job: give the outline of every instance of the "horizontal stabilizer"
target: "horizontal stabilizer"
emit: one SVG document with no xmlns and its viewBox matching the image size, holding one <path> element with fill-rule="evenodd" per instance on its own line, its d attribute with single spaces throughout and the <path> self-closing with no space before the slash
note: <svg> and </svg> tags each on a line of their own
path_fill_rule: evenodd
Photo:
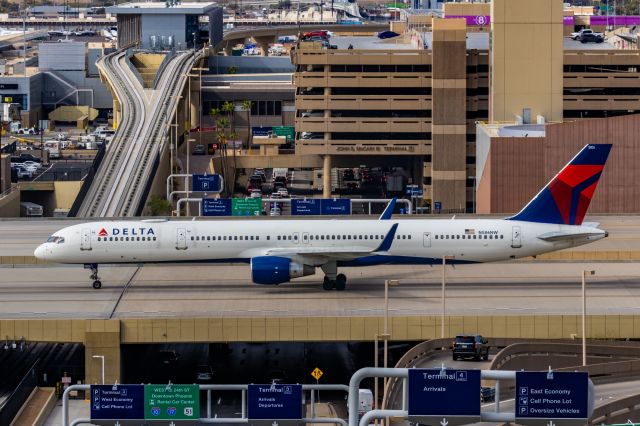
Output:
<svg viewBox="0 0 640 426">
<path fill-rule="evenodd" d="M 551 232 L 540 235 L 538 238 L 545 241 L 552 242 L 566 240 L 586 238 L 591 237 L 602 236 L 604 233 L 604 231 L 597 232 L 581 232 L 577 233 L 561 232 Z"/>
</svg>

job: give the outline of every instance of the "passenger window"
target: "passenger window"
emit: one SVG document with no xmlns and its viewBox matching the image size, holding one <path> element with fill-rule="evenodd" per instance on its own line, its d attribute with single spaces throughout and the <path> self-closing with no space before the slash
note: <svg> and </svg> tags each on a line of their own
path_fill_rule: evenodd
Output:
<svg viewBox="0 0 640 426">
<path fill-rule="evenodd" d="M 261 238 L 258 236 L 256 236 L 255 239 L 258 240 Z"/>
<path fill-rule="evenodd" d="M 126 241 L 129 241 L 129 237 L 126 237 Z"/>
<path fill-rule="evenodd" d="M 194 241 L 194 236 L 192 236 L 190 237 L 191 241 Z"/>
<path fill-rule="evenodd" d="M 277 240 L 281 240 L 281 236 L 277 236 Z"/>
<path fill-rule="evenodd" d="M 138 238 L 135 240 L 140 241 L 140 237 L 136 237 Z"/>
<path fill-rule="evenodd" d="M 411 239 L 411 235 L 408 235 L 408 239 Z"/>
<path fill-rule="evenodd" d="M 335 235 L 332 235 L 331 238 L 333 240 L 335 240 Z"/>
<path fill-rule="evenodd" d="M 363 238 L 363 236 L 361 235 L 359 235 L 359 239 L 362 240 Z"/>
<path fill-rule="evenodd" d="M 207 241 L 210 241 L 211 239 L 211 237 L 209 236 L 207 236 Z"/>
<path fill-rule="evenodd" d="M 153 240 L 154 241 L 156 241 L 156 237 L 154 235 Z"/>
<path fill-rule="evenodd" d="M 99 237 L 98 236 L 97 241 L 101 241 L 101 237 Z"/>
<path fill-rule="evenodd" d="M 476 235 L 473 235 L 473 239 L 476 239 Z"/>
<path fill-rule="evenodd" d="M 270 236 L 267 236 L 267 240 L 270 240 Z"/>
<path fill-rule="evenodd" d="M 234 236 L 234 240 L 238 241 L 236 240 L 238 240 L 238 236 Z"/>
<path fill-rule="evenodd" d="M 500 235 L 500 239 L 504 239 L 504 235 Z"/>
</svg>

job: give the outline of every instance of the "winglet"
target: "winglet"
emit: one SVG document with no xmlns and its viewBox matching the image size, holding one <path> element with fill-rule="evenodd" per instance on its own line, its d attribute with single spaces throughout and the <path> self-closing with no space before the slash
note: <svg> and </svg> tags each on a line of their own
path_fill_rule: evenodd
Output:
<svg viewBox="0 0 640 426">
<path fill-rule="evenodd" d="M 397 198 L 395 197 L 391 199 L 382 213 L 379 218 L 379 220 L 387 220 L 391 219 L 395 206 Z"/>
<path fill-rule="evenodd" d="M 388 251 L 391 247 L 398 225 L 396 222 L 391 228 L 380 245 L 374 252 L 384 252 Z"/>
</svg>

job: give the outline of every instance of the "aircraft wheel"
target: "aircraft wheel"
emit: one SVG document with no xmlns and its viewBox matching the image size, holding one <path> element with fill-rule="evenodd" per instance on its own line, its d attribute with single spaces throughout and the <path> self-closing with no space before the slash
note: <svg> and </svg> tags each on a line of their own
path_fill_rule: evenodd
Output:
<svg viewBox="0 0 640 426">
<path fill-rule="evenodd" d="M 335 284 L 335 281 L 331 280 L 326 276 L 325 275 L 323 282 L 323 288 L 325 291 L 329 291 L 332 290 Z"/>
<path fill-rule="evenodd" d="M 335 289 L 339 291 L 345 290 L 347 278 L 344 274 L 338 274 L 336 277 L 335 285 Z"/>
<path fill-rule="evenodd" d="M 102 284 L 100 280 L 97 280 L 93 281 L 93 288 L 96 289 L 100 289 L 102 285 Z"/>
</svg>

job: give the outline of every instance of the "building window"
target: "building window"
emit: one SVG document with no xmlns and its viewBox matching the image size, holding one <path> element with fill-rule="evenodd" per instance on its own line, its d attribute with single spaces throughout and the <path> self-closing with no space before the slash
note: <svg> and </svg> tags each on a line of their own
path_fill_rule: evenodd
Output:
<svg viewBox="0 0 640 426">
<path fill-rule="evenodd" d="M 251 108 L 251 115 L 258 116 L 277 116 L 281 115 L 282 111 L 282 101 L 253 101 Z"/>
</svg>

